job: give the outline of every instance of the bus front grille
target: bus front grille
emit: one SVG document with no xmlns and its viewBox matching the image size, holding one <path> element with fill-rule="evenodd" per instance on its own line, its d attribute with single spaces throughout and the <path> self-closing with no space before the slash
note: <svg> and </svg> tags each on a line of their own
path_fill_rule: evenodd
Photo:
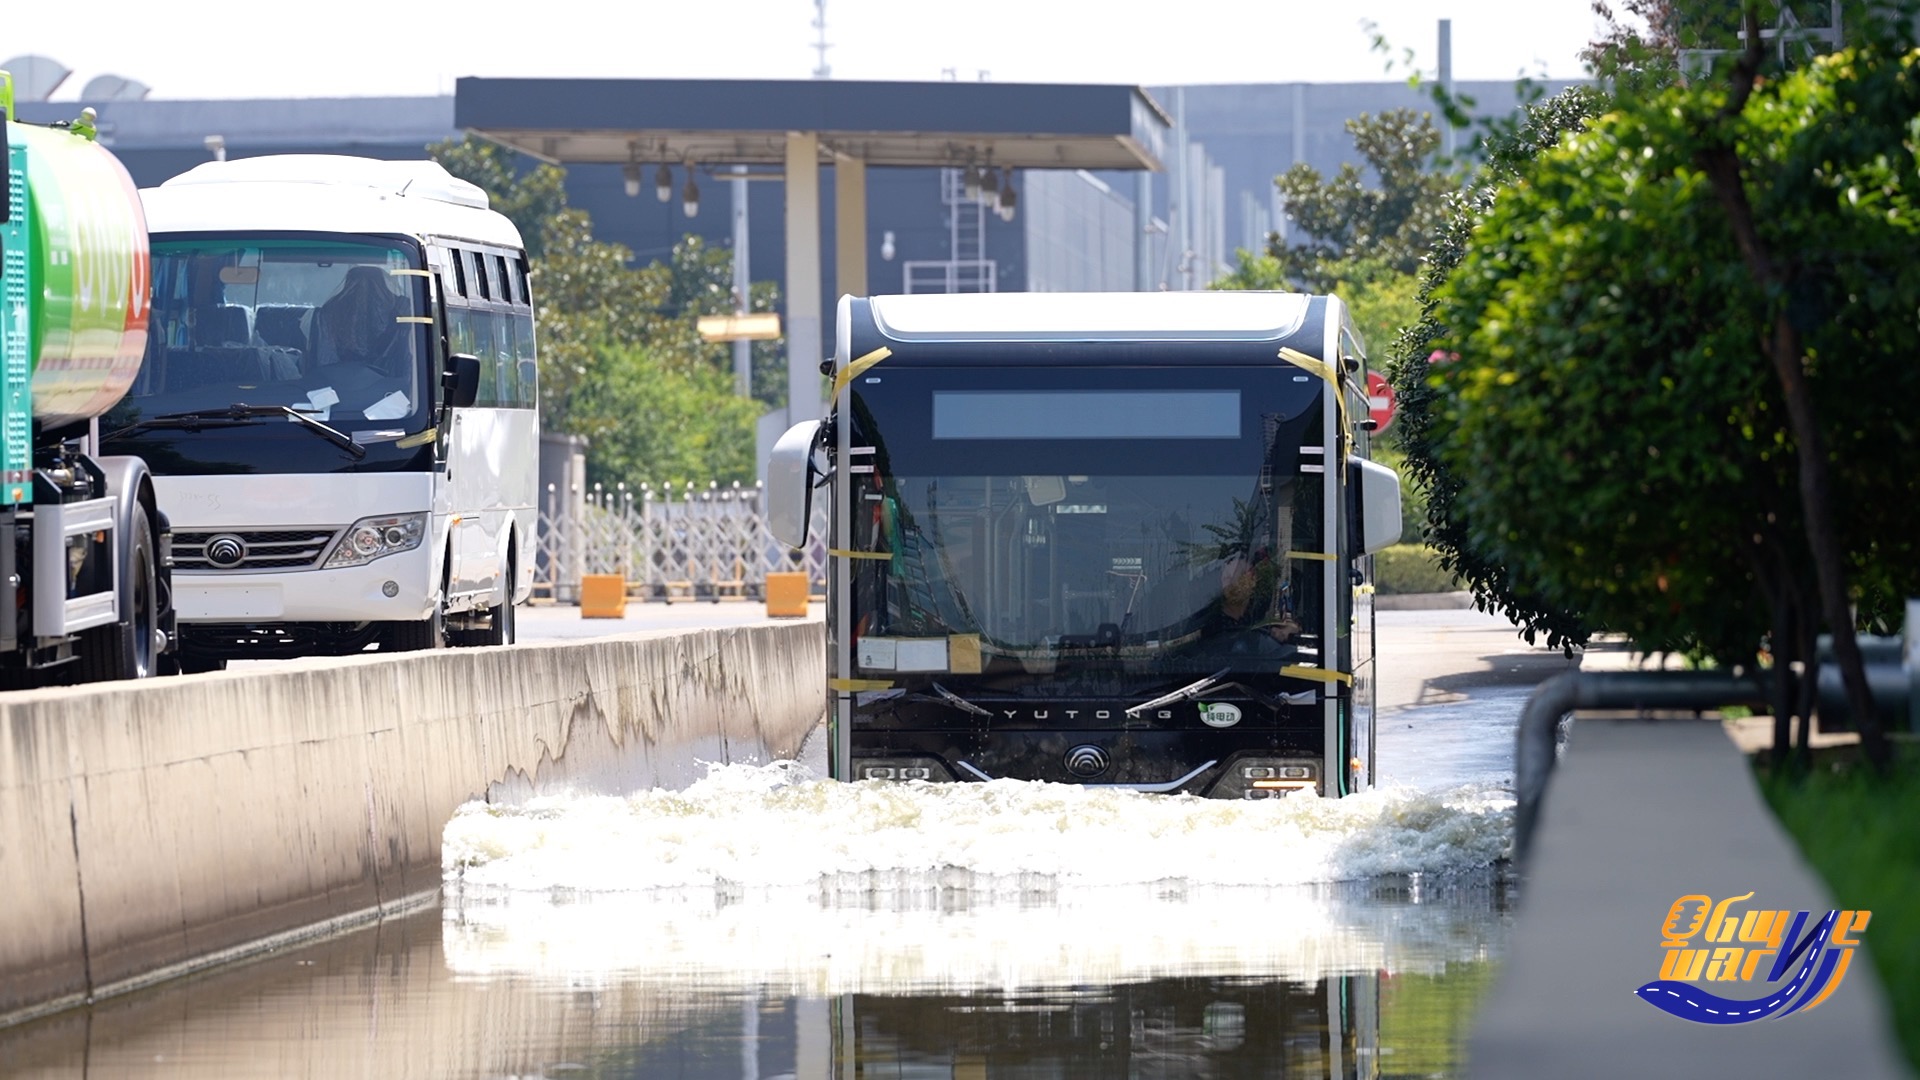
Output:
<svg viewBox="0 0 1920 1080">
<path fill-rule="evenodd" d="M 332 529 L 300 529 L 268 531 L 175 531 L 172 545 L 175 569 L 188 572 L 249 572 L 306 569 L 317 565 L 338 533 Z"/>
</svg>

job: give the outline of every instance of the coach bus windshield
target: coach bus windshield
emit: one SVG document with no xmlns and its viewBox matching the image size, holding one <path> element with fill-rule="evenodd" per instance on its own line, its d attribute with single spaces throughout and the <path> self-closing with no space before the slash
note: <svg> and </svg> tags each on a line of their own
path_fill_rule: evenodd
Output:
<svg viewBox="0 0 1920 1080">
<path fill-rule="evenodd" d="M 856 405 L 858 442 L 848 460 L 854 494 L 851 530 L 855 639 L 870 670 L 914 670 L 915 642 L 938 638 L 967 642 L 949 654 L 949 671 L 1206 676 L 1224 669 L 1273 672 L 1286 663 L 1316 664 L 1320 657 L 1326 555 L 1318 396 L 1273 408 L 1237 390 L 1084 393 L 933 391 L 926 412 L 889 403 L 887 394 L 869 390 Z"/>
<path fill-rule="evenodd" d="M 114 420 L 124 423 L 166 415 L 247 405 L 288 406 L 343 431 L 424 427 L 432 393 L 427 377 L 431 322 L 425 274 L 413 245 L 391 240 L 253 238 L 224 235 L 182 239 L 156 238 L 152 248 L 153 302 L 149 350 L 138 378 Z"/>
</svg>

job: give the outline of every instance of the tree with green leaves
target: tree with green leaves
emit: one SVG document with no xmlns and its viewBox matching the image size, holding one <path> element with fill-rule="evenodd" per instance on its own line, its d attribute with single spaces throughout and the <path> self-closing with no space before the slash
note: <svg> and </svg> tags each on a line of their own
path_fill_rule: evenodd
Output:
<svg viewBox="0 0 1920 1080">
<path fill-rule="evenodd" d="M 594 239 L 589 215 L 566 205 L 563 170 L 543 163 L 523 172 L 505 148 L 470 137 L 429 146 L 429 152 L 451 172 L 487 190 L 491 204 L 515 222 L 529 250 L 538 329 L 543 428 L 589 437 L 589 477 L 597 482 L 746 481 L 753 477 L 754 422 L 764 405 L 785 400 L 781 380 L 755 377 L 758 402 L 733 395 L 730 347 L 701 339 L 696 327 L 698 316 L 732 312 L 731 255 L 689 235 L 675 244 L 667 260 L 636 268 L 629 248 Z M 780 342 L 755 342 L 756 374 L 779 365 Z M 775 310 L 780 299 L 773 283 L 755 283 L 750 310 Z"/>
<path fill-rule="evenodd" d="M 1265 254 L 1283 278 L 1316 293 L 1330 291 L 1336 283 L 1351 280 L 1356 272 L 1347 264 L 1356 259 L 1373 266 L 1376 277 L 1381 272 L 1408 275 L 1418 272 L 1441 218 L 1444 196 L 1458 187 L 1458 178 L 1435 168 L 1434 155 L 1441 140 L 1430 113 L 1397 109 L 1353 118 L 1345 124 L 1363 164 L 1346 163 L 1329 179 L 1307 163 L 1298 163 L 1274 180 L 1296 239 L 1289 242 L 1274 236 Z M 1378 184 L 1368 185 L 1369 172 Z"/>
<path fill-rule="evenodd" d="M 1415 298 L 1421 310 L 1391 341 L 1386 369 L 1398 401 L 1396 421 L 1387 441 L 1403 452 L 1402 476 L 1416 490 L 1425 510 L 1424 537 L 1444 568 L 1474 593 L 1476 607 L 1512 618 L 1528 641 L 1568 650 L 1584 645 L 1594 631 L 1591 621 L 1576 608 L 1552 601 L 1510 570 L 1496 555 L 1474 544 L 1470 522 L 1461 499 L 1466 482 L 1441 458 L 1434 428 L 1436 393 L 1429 376 L 1434 360 L 1446 357 L 1434 347 L 1452 331 L 1438 306 L 1438 292 L 1465 256 L 1475 228 L 1502 188 L 1519 184 L 1519 170 L 1569 132 L 1579 131 L 1600 110 L 1604 100 L 1593 89 L 1577 88 L 1524 107 L 1516 124 L 1491 131 L 1484 144 L 1485 160 L 1467 188 L 1447 193 Z"/>
<path fill-rule="evenodd" d="M 459 140 L 446 140 L 426 148 L 430 156 L 455 176 L 469 181 L 488 193 L 491 208 L 507 217 L 518 228 L 531 258 L 538 259 L 543 255 L 550 220 L 567 209 L 564 185 L 565 169 L 544 162 L 523 173 L 516 168 L 514 157 L 501 145 L 470 137 Z"/>
<path fill-rule="evenodd" d="M 1556 611 L 1632 636 L 1642 648 L 1674 650 L 1771 673 L 1780 754 L 1790 717 L 1807 717 L 1813 683 L 1791 674 L 1813 664 L 1813 637 L 1823 627 L 1837 636 L 1836 657 L 1854 683 L 1847 656 L 1855 627 L 1891 613 L 1920 583 L 1920 436 L 1906 405 L 1920 384 L 1909 358 L 1920 345 L 1920 272 L 1908 255 L 1920 222 L 1911 121 L 1920 111 L 1914 56 L 1873 42 L 1763 81 L 1753 53 L 1721 75 L 1613 100 L 1608 114 L 1513 168 L 1510 182 L 1485 197 L 1459 260 L 1433 295 L 1440 364 L 1403 356 L 1402 381 L 1424 383 L 1425 455 L 1453 486 L 1437 505 L 1458 545 L 1532 602 L 1532 614 Z M 1865 693 L 1848 695 L 1869 758 L 1884 760 L 1885 744 Z"/>
</svg>

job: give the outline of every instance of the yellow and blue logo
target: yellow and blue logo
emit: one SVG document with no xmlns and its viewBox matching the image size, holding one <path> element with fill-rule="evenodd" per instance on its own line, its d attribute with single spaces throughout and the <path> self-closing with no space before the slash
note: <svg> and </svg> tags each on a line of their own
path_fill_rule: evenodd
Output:
<svg viewBox="0 0 1920 1080">
<path fill-rule="evenodd" d="M 1813 913 L 1743 908 L 1753 892 L 1714 901 L 1705 894 L 1683 895 L 1670 906 L 1662 929 L 1660 978 L 1637 989 L 1635 994 L 1656 1008 L 1686 1020 L 1709 1024 L 1738 1024 L 1787 1015 L 1821 1005 L 1840 986 L 1872 913 L 1865 910 L 1830 910 L 1808 929 Z"/>
</svg>

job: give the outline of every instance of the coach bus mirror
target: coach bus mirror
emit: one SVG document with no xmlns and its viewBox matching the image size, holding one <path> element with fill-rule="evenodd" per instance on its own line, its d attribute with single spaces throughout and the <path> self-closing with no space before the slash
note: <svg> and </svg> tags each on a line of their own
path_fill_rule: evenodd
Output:
<svg viewBox="0 0 1920 1080">
<path fill-rule="evenodd" d="M 443 377 L 447 404 L 453 408 L 470 408 L 477 402 L 481 370 L 479 358 L 469 354 L 454 354 L 449 361 L 449 366 Z"/>
<path fill-rule="evenodd" d="M 793 426 L 777 440 L 769 456 L 766 485 L 766 519 L 769 532 L 775 539 L 790 548 L 798 549 L 806 544 L 811 514 L 811 499 L 817 474 L 813 462 L 813 453 L 820 434 L 821 422 L 808 421 Z"/>
<path fill-rule="evenodd" d="M 1399 542 L 1402 529 L 1400 479 L 1395 471 L 1379 464 L 1356 456 L 1349 456 L 1349 482 L 1357 499 L 1358 523 L 1361 547 L 1366 554 L 1377 553 Z"/>
<path fill-rule="evenodd" d="M 1066 496 L 1066 486 L 1064 476 L 1024 476 L 1026 491 L 1031 503 L 1037 507 L 1051 505 L 1063 501 Z"/>
</svg>

